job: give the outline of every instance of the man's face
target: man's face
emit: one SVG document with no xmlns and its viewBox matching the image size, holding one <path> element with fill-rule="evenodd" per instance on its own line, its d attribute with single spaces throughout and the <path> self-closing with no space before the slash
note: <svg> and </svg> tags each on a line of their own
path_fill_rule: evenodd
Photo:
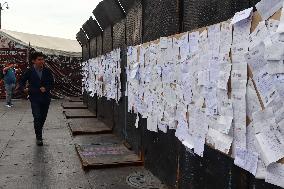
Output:
<svg viewBox="0 0 284 189">
<path fill-rule="evenodd" d="M 43 67 L 44 63 L 45 65 L 45 61 L 44 57 L 37 57 L 34 61 L 33 59 L 33 63 L 38 67 Z"/>
</svg>

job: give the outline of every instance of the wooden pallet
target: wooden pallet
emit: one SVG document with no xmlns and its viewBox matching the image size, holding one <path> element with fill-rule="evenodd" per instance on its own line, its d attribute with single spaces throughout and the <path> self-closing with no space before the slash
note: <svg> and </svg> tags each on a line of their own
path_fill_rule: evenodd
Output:
<svg viewBox="0 0 284 189">
<path fill-rule="evenodd" d="M 83 98 L 81 97 L 70 97 L 69 100 L 69 102 L 83 102 Z"/>
<path fill-rule="evenodd" d="M 133 152 L 128 149 L 122 144 L 111 144 L 101 143 L 103 144 L 99 144 L 95 145 L 96 144 L 88 145 L 80 145 L 76 144 L 75 147 L 81 161 L 83 169 L 93 168 L 95 169 L 106 168 L 122 167 L 127 166 L 139 166 L 143 165 L 143 162 L 140 157 Z"/>
<path fill-rule="evenodd" d="M 87 109 L 88 107 L 81 102 L 64 102 L 63 104 L 62 102 L 62 107 L 65 109 Z"/>
<path fill-rule="evenodd" d="M 67 110 L 63 110 L 63 112 L 65 115 L 67 119 L 82 118 L 96 118 L 96 115 L 87 109 L 65 109 Z"/>
<path fill-rule="evenodd" d="M 71 131 L 73 135 L 94 134 L 107 134 L 112 132 L 112 129 L 108 127 L 102 122 L 95 118 L 84 118 L 82 119 L 71 119 L 69 123 L 68 124 Z"/>
</svg>

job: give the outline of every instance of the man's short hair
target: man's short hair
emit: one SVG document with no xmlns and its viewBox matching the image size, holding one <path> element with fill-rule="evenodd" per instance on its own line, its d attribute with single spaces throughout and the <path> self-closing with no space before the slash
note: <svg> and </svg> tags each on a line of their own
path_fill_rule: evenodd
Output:
<svg viewBox="0 0 284 189">
<path fill-rule="evenodd" d="M 14 64 L 15 63 L 9 62 L 5 64 L 8 65 Z"/>
<path fill-rule="evenodd" d="M 32 61 L 38 59 L 36 58 L 40 57 L 46 58 L 46 55 L 41 52 L 31 52 L 30 57 L 30 58 Z"/>
</svg>

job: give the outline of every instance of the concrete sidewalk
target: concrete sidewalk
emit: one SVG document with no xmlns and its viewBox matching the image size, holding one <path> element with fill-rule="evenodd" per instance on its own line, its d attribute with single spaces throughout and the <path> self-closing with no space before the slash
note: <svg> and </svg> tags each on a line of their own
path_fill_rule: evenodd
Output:
<svg viewBox="0 0 284 189">
<path fill-rule="evenodd" d="M 144 185 L 149 185 L 143 188 L 165 188 L 154 176 L 142 167 L 129 167 L 113 169 L 109 169 L 93 170 L 86 172 L 82 170 L 80 161 L 75 151 L 74 144 L 79 143 L 86 144 L 109 139 L 119 141 L 119 139 L 114 139 L 107 135 L 94 137 L 95 136 L 80 136 L 73 139 L 68 128 L 60 104 L 64 101 L 52 101 L 46 124 L 44 130 L 44 147 L 39 147 L 35 145 L 35 137 L 33 127 L 33 121 L 29 101 L 17 100 L 13 108 L 6 108 L 3 101 L 0 102 L 0 189 L 43 189 L 47 188 L 56 189 L 82 188 L 105 189 L 123 189 L 138 188 Z M 145 175 L 141 178 L 138 178 L 140 174 Z"/>
</svg>

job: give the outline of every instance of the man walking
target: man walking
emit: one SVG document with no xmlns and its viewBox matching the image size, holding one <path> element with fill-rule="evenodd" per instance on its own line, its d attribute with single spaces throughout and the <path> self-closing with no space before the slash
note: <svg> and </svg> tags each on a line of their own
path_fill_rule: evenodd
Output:
<svg viewBox="0 0 284 189">
<path fill-rule="evenodd" d="M 15 88 L 16 82 L 16 74 L 15 65 L 12 63 L 7 63 L 3 70 L 4 77 L 4 81 L 6 93 L 6 107 L 10 108 L 11 107 L 13 106 L 12 101 L 13 92 Z"/>
<path fill-rule="evenodd" d="M 49 107 L 51 100 L 51 95 L 50 91 L 54 88 L 54 79 L 52 74 L 50 70 L 44 66 L 45 62 L 45 55 L 40 52 L 35 52 L 30 55 L 33 66 L 26 71 L 19 82 L 21 90 L 29 94 L 29 98 L 31 103 L 32 112 L 34 119 L 34 128 L 36 136 L 36 142 L 38 146 L 43 146 L 42 133 L 43 127 L 47 116 Z M 25 88 L 27 80 L 30 87 Z"/>
</svg>

